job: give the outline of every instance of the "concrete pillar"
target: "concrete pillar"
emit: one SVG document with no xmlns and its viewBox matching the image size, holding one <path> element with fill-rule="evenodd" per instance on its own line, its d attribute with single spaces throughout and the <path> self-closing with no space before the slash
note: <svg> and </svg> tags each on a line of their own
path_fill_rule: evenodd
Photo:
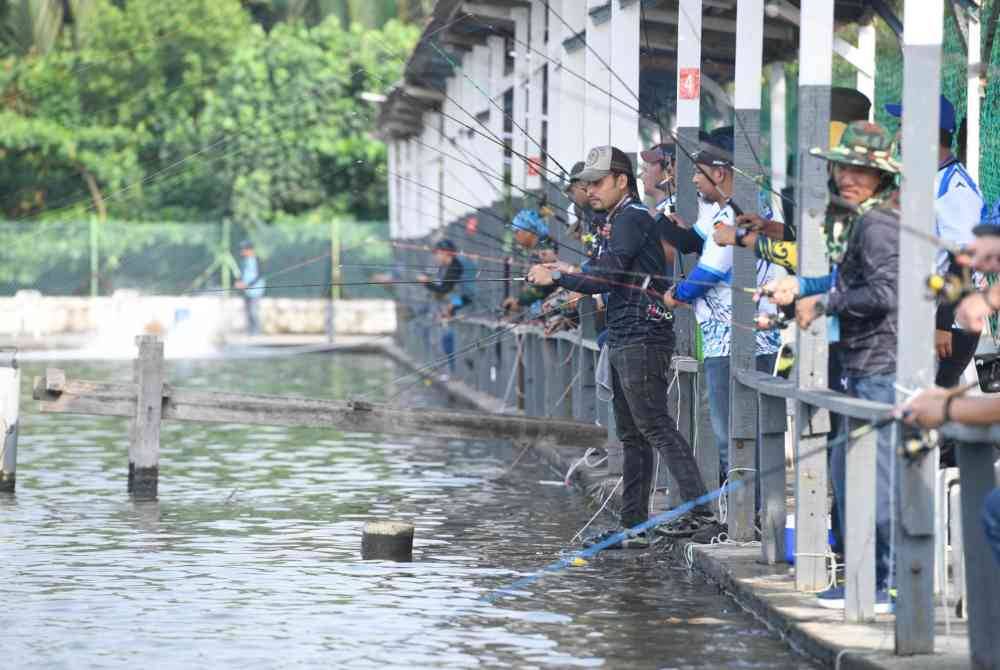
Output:
<svg viewBox="0 0 1000 670">
<path fill-rule="evenodd" d="M 784 62 L 776 62 L 769 65 L 770 121 L 770 147 L 771 181 L 772 192 L 771 197 L 771 206 L 776 215 L 783 212 L 783 202 L 779 194 L 787 185 L 787 158 L 788 152 L 786 122 L 786 110 L 787 80 Z"/>
<path fill-rule="evenodd" d="M 734 248 L 732 301 L 733 317 L 731 361 L 729 449 L 730 481 L 745 483 L 729 495 L 729 535 L 736 541 L 754 540 L 755 485 L 757 425 L 757 397 L 755 391 L 739 383 L 736 378 L 738 371 L 755 369 L 756 336 L 753 328 L 756 306 L 751 294 L 738 289 L 756 287 L 756 258 L 752 249 Z M 757 174 L 762 170 L 755 159 L 760 152 L 760 116 L 763 49 L 763 0 L 739 0 L 737 7 L 735 94 L 735 165 L 746 174 Z M 736 202 L 747 211 L 757 211 L 757 184 L 738 175 L 734 183 Z"/>
<path fill-rule="evenodd" d="M 943 0 L 906 0 L 904 6 L 904 59 L 902 141 L 906 169 L 901 192 L 901 216 L 908 226 L 932 235 L 935 229 L 934 184 L 938 162 L 939 105 L 930 103 L 939 97 L 944 9 Z M 917 461 L 899 458 L 899 519 L 897 524 L 896 575 L 900 596 L 896 610 L 896 653 L 902 655 L 934 652 L 934 613 L 933 590 L 934 556 L 934 491 L 938 455 L 935 451 Z M 928 305 L 920 282 L 900 281 L 898 287 L 897 381 L 903 388 L 921 388 L 934 383 L 935 353 L 928 343 L 932 341 L 934 323 L 927 318 Z M 900 236 L 899 268 L 922 276 L 933 271 L 936 250 L 924 240 L 903 230 Z"/>
<path fill-rule="evenodd" d="M 808 154 L 811 147 L 828 145 L 829 139 L 830 95 L 833 46 L 833 4 L 826 0 L 803 0 L 801 9 L 798 132 L 798 186 L 795 199 L 798 204 L 799 276 L 826 275 L 830 270 L 821 233 L 827 198 L 827 167 L 825 162 Z M 827 496 L 828 486 L 827 457 L 823 448 L 829 428 L 829 414 L 823 410 L 815 411 L 800 403 L 796 409 L 795 460 L 796 532 L 796 585 L 799 590 L 815 591 L 824 587 L 828 580 L 825 555 L 827 551 Z M 797 337 L 797 385 L 803 388 L 827 389 L 827 364 L 828 354 L 826 322 L 821 318 L 808 329 L 799 329 Z"/>
<path fill-rule="evenodd" d="M 632 156 L 635 164 L 635 156 L 641 149 L 639 145 L 639 119 L 640 21 L 640 2 L 622 6 L 617 2 L 612 2 L 610 8 L 611 13 L 610 28 L 612 37 L 609 42 L 609 59 L 613 75 L 608 89 L 615 97 L 608 100 L 611 123 L 611 143 Z"/>
<path fill-rule="evenodd" d="M 700 123 L 702 0 L 678 0 L 677 97 L 677 135 L 684 147 L 690 151 L 698 146 L 698 134 Z M 676 176 L 677 184 L 677 212 L 683 220 L 694 226 L 698 214 L 698 200 L 697 191 L 692 182 L 695 168 L 683 151 L 678 151 Z M 681 309 L 675 312 L 676 351 L 680 355 L 694 355 L 695 330 L 698 326 L 691 310 Z M 690 255 L 681 260 L 686 271 L 693 269 L 696 263 L 696 256 Z"/>
<path fill-rule="evenodd" d="M 151 335 L 136 336 L 138 355 L 135 361 L 135 381 L 137 393 L 136 413 L 132 427 L 129 451 L 129 467 L 128 490 L 136 501 L 156 500 L 158 492 L 158 472 L 160 445 L 160 428 L 162 413 L 164 378 L 163 340 Z"/>
<path fill-rule="evenodd" d="M 875 120 L 875 80 L 877 63 L 876 62 L 876 29 L 874 23 L 874 17 L 870 17 L 867 21 L 859 26 L 858 35 L 858 54 L 864 68 L 858 70 L 856 77 L 856 84 L 857 90 L 865 95 L 872 103 L 869 114 L 869 120 Z"/>
<path fill-rule="evenodd" d="M 609 63 L 610 45 L 612 38 L 610 16 L 603 16 L 604 12 L 611 10 L 615 3 L 608 3 L 604 0 L 587 0 L 588 11 L 590 15 L 586 25 L 585 74 L 588 81 L 584 111 L 584 134 L 589 147 L 609 144 L 612 140 L 612 130 L 610 100 L 607 92 L 611 89 L 612 75 L 605 63 Z"/>
<path fill-rule="evenodd" d="M 982 65 L 981 44 L 981 26 L 978 15 L 973 15 L 970 11 L 968 25 L 968 62 L 969 66 L 967 84 L 967 113 L 966 158 L 965 165 L 971 177 L 979 184 L 980 154 L 981 89 L 980 74 Z"/>
<path fill-rule="evenodd" d="M 530 135 L 541 144 L 543 140 L 543 100 L 545 85 L 545 74 L 547 61 L 536 52 L 545 52 L 544 36 L 545 32 L 545 3 L 533 0 L 530 10 L 530 28 L 528 35 L 530 49 L 521 45 L 524 55 L 527 73 L 524 83 L 527 93 L 527 115 L 525 127 Z M 536 144 L 530 143 L 525 153 L 538 162 L 538 166 L 526 165 L 525 188 L 534 191 L 540 189 L 544 176 L 540 167 L 543 162 L 551 169 L 556 169 L 551 160 L 547 160 L 542 151 Z M 546 147 L 546 154 L 551 150 Z"/>
<path fill-rule="evenodd" d="M 528 50 L 525 46 L 529 38 L 529 12 L 527 8 L 511 9 L 510 15 L 514 22 L 516 41 L 514 45 L 515 56 L 514 65 L 512 143 L 514 150 L 524 156 L 534 156 L 540 151 L 526 132 L 527 102 L 527 90 L 526 81 L 529 76 Z M 515 154 L 512 159 L 511 169 L 512 183 L 521 188 L 526 188 L 527 166 L 523 158 Z"/>
</svg>

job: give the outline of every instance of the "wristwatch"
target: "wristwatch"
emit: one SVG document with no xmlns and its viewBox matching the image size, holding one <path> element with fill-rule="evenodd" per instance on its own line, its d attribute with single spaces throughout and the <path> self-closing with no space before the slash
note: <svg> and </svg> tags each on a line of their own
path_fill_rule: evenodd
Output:
<svg viewBox="0 0 1000 670">
<path fill-rule="evenodd" d="M 561 278 L 562 274 L 560 270 L 553 270 L 550 274 L 553 283 L 557 282 Z"/>
<path fill-rule="evenodd" d="M 735 245 L 739 247 L 744 247 L 744 240 L 748 234 L 749 230 L 745 228 L 737 228 L 735 235 Z"/>
</svg>

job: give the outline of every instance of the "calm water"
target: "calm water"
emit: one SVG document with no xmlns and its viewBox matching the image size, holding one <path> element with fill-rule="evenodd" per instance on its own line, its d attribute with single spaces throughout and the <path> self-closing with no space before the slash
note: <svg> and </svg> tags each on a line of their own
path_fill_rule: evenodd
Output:
<svg viewBox="0 0 1000 670">
<path fill-rule="evenodd" d="M 187 424 L 164 424 L 159 503 L 131 504 L 126 494 L 126 424 L 123 420 L 38 414 L 25 394 L 16 497 L 0 497 L 0 655 L 3 667 L 322 668 L 569 668 L 812 668 L 711 586 L 665 562 L 604 559 L 538 581 L 524 597 L 482 605 L 477 598 L 553 560 L 591 513 L 577 493 L 538 482 L 560 478 L 527 453 L 509 477 L 499 478 L 516 456 L 510 446 L 297 429 Z M 283 359 L 172 362 L 168 379 L 178 386 L 336 397 L 372 391 L 374 400 L 401 389 L 389 386 L 400 370 L 379 357 L 309 357 Z M 418 527 L 413 564 L 362 562 L 359 557 L 361 525 L 376 516 L 410 520 Z M 126 380 L 131 363 L 66 364 L 69 377 Z M 431 389 L 418 385 L 405 390 L 399 400 L 410 405 L 445 404 Z M 26 365 L 24 390 L 41 365 Z"/>
</svg>

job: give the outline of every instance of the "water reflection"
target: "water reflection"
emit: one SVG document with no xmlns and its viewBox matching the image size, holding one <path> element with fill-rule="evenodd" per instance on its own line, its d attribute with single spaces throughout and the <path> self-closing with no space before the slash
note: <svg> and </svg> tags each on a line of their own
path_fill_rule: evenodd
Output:
<svg viewBox="0 0 1000 670">
<path fill-rule="evenodd" d="M 105 418 L 29 414 L 24 417 L 17 498 L 0 498 L 0 574 L 9 608 L 0 608 L 4 667 L 231 667 L 468 668 L 472 667 L 809 668 L 711 587 L 661 561 L 600 560 L 531 585 L 528 597 L 483 604 L 479 597 L 551 561 L 590 514 L 577 494 L 537 483 L 553 476 L 529 451 L 510 476 L 501 478 L 516 455 L 510 445 L 460 442 L 427 437 L 387 438 L 333 431 L 223 425 L 164 424 L 159 502 L 136 504 L 126 497 L 126 421 Z M 398 370 L 380 358 L 365 356 L 171 363 L 168 377 L 177 386 L 335 397 L 340 392 L 392 394 Z M 417 526 L 413 564 L 362 562 L 359 557 L 361 525 L 376 516 L 407 519 Z M 67 365 L 68 376 L 97 379 L 125 379 L 132 373 L 129 362 Z M 420 384 L 400 398 L 411 405 L 440 405 L 444 400 Z"/>
</svg>

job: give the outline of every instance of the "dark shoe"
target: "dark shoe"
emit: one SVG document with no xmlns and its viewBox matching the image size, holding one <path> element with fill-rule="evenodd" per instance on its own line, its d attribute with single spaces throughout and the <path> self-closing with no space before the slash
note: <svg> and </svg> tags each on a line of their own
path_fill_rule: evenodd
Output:
<svg viewBox="0 0 1000 670">
<path fill-rule="evenodd" d="M 843 610 L 845 607 L 845 589 L 843 585 L 838 585 L 821 592 L 817 594 L 817 604 L 821 607 L 828 609 L 838 609 Z"/>
<path fill-rule="evenodd" d="M 582 544 L 584 548 L 590 548 L 605 542 L 614 536 L 623 532 L 623 529 L 609 529 L 588 537 L 583 540 Z M 610 549 L 614 550 L 623 548 L 621 542 L 618 542 L 605 547 L 603 549 Z"/>
<path fill-rule="evenodd" d="M 666 524 L 656 527 L 655 532 L 660 535 L 667 538 L 682 538 L 691 536 L 701 528 L 704 524 L 696 517 L 685 515 Z"/>
</svg>

